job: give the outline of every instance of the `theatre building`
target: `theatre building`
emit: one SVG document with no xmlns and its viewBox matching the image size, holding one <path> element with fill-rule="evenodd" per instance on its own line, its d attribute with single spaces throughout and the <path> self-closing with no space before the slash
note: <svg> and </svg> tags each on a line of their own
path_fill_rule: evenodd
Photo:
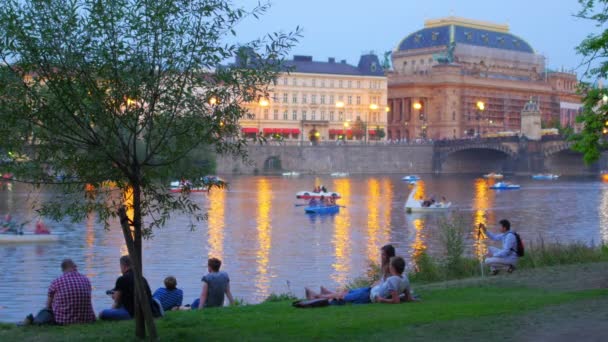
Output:
<svg viewBox="0 0 608 342">
<path fill-rule="evenodd" d="M 275 84 L 271 86 L 269 97 L 260 99 L 257 103 L 245 104 L 254 117 L 250 119 L 245 118 L 240 121 L 243 135 L 263 134 L 269 141 L 277 140 L 308 143 L 314 140 L 319 142 L 341 140 L 348 140 L 362 142 L 378 140 L 386 130 L 386 107 L 387 83 L 385 74 L 375 54 L 361 55 L 358 65 L 350 65 L 344 60 L 340 61 L 330 58 L 326 61 L 316 61 L 310 56 L 294 56 L 293 60 L 286 61 L 286 66 L 290 68 L 290 72 L 281 74 Z"/>
<path fill-rule="evenodd" d="M 573 126 L 581 107 L 581 98 L 576 93 L 577 79 L 575 74 L 570 72 L 553 72 L 546 69 L 544 56 L 536 52 L 527 41 L 509 32 L 509 26 L 454 17 L 427 20 L 423 28 L 406 36 L 392 52 L 392 70 L 388 75 L 388 95 L 387 138 L 394 140 L 430 138 L 435 140 L 479 136 L 494 136 L 506 132 L 516 132 L 520 130 L 520 112 L 532 97 L 540 106 L 542 124 L 546 127 Z"/>
</svg>

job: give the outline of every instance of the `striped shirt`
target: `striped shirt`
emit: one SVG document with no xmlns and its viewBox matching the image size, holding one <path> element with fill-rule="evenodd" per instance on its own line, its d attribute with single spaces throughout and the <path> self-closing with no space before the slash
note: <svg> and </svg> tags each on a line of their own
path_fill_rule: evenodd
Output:
<svg viewBox="0 0 608 342">
<path fill-rule="evenodd" d="M 170 310 L 174 307 L 178 307 L 182 305 L 183 297 L 183 291 L 180 289 L 167 290 L 169 289 L 162 287 L 156 290 L 153 295 L 153 298 L 158 299 L 162 306 L 164 311 Z"/>
<path fill-rule="evenodd" d="M 52 309 L 56 323 L 60 324 L 87 323 L 95 321 L 95 316 L 92 305 L 91 298 L 91 285 L 87 277 L 75 271 L 66 272 L 51 283 L 48 292 L 48 296 L 52 298 Z"/>
</svg>

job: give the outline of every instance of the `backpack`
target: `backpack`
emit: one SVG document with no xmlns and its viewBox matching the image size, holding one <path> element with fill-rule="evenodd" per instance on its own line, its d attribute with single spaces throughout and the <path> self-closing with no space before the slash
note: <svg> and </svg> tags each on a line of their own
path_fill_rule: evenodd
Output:
<svg viewBox="0 0 608 342">
<path fill-rule="evenodd" d="M 509 232 L 514 235 L 516 239 L 517 249 L 513 251 L 515 251 L 518 257 L 523 257 L 525 252 L 525 250 L 523 242 L 519 234 L 515 232 Z"/>
</svg>

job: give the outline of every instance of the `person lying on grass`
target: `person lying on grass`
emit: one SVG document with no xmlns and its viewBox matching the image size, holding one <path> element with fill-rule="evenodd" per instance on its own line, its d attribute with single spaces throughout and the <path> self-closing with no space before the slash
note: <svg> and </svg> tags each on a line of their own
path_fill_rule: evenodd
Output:
<svg viewBox="0 0 608 342">
<path fill-rule="evenodd" d="M 411 300 L 410 288 L 410 284 L 407 276 L 403 274 L 406 264 L 404 259 L 400 256 L 390 257 L 389 267 L 390 276 L 376 286 L 354 289 L 349 291 L 335 292 L 330 291 L 321 286 L 321 292 L 317 293 L 305 287 L 307 299 L 323 298 L 332 299 L 349 303 L 359 304 L 374 303 L 381 303 L 396 304 L 401 302 L 400 294 L 405 294 L 406 301 Z"/>
</svg>

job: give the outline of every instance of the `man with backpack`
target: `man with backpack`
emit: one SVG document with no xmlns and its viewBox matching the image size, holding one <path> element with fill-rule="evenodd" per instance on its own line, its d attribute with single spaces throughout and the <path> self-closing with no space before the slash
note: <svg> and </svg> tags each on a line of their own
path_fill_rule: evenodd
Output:
<svg viewBox="0 0 608 342">
<path fill-rule="evenodd" d="M 480 223 L 479 228 L 491 239 L 497 241 L 502 241 L 502 248 L 498 248 L 490 246 L 485 263 L 486 265 L 490 266 L 492 276 L 498 274 L 499 268 L 507 268 L 507 272 L 511 273 L 515 268 L 519 256 L 523 256 L 523 245 L 518 234 L 510 230 L 510 222 L 504 218 L 503 220 L 499 221 L 500 227 L 500 233 L 496 234 L 488 232 L 484 224 Z"/>
</svg>

